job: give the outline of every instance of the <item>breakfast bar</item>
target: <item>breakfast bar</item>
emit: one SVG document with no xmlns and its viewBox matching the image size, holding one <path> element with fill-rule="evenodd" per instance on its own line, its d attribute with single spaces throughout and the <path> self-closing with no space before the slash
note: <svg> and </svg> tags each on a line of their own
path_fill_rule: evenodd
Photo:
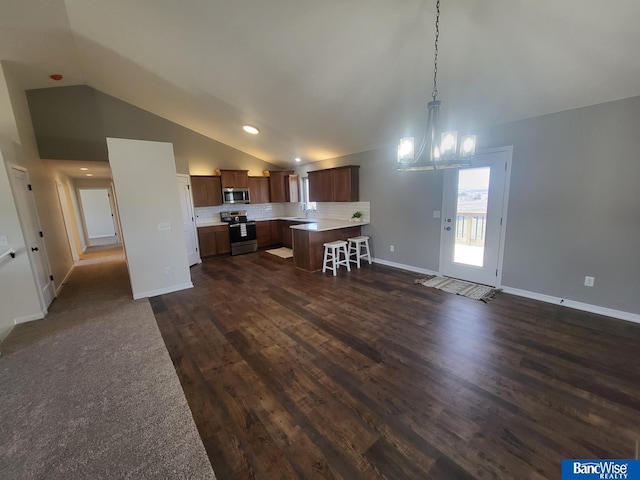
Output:
<svg viewBox="0 0 640 480">
<path fill-rule="evenodd" d="M 308 223 L 291 226 L 293 242 L 293 255 L 294 265 L 299 268 L 307 271 L 314 272 L 322 269 L 324 249 L 324 243 L 339 240 L 346 240 L 351 237 L 359 236 L 361 233 L 361 226 L 368 223 L 354 223 L 349 221 L 339 220 L 318 220 L 312 223 Z"/>
</svg>

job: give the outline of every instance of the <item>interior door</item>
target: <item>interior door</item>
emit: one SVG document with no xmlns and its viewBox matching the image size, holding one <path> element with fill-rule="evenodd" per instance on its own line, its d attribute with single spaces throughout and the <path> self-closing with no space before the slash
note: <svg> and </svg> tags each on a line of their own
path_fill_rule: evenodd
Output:
<svg viewBox="0 0 640 480">
<path fill-rule="evenodd" d="M 45 244 L 41 235 L 41 230 L 36 208 L 30 187 L 27 171 L 19 167 L 11 166 L 10 171 L 10 179 L 18 213 L 24 236 L 28 255 L 41 302 L 44 312 L 55 298 L 55 290 L 47 255 Z"/>
<path fill-rule="evenodd" d="M 440 272 L 446 276 L 492 286 L 500 285 L 501 276 L 502 254 L 504 243 L 504 231 L 506 219 L 506 204 L 511 158 L 511 147 L 478 153 L 474 158 L 472 167 L 445 170 L 444 177 L 442 229 L 440 256 Z"/>
<path fill-rule="evenodd" d="M 189 266 L 199 263 L 200 259 L 198 252 L 197 230 L 195 224 L 193 203 L 190 189 L 189 176 L 177 174 L 177 178 L 181 210 L 183 221 L 183 229 L 185 236 L 187 248 L 187 253 Z"/>
</svg>

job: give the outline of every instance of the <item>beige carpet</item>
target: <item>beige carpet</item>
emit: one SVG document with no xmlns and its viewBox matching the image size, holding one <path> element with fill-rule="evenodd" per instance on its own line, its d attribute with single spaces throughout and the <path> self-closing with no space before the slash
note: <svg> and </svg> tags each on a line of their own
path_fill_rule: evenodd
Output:
<svg viewBox="0 0 640 480">
<path fill-rule="evenodd" d="M 0 346 L 0 479 L 211 479 L 215 478 L 176 374 L 147 300 L 132 300 L 125 263 L 121 261 L 76 267 L 60 296 L 54 302 L 46 319 L 17 326 Z"/>
</svg>

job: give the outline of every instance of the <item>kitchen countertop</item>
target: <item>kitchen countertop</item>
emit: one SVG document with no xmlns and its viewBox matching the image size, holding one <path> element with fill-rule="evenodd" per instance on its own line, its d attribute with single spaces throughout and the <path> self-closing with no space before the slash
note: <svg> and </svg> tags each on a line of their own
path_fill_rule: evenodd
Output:
<svg viewBox="0 0 640 480">
<path fill-rule="evenodd" d="M 278 216 L 280 217 L 256 218 L 258 219 L 250 218 L 249 217 L 248 221 L 254 221 L 258 222 L 262 221 L 281 220 L 295 221 L 306 222 L 317 222 L 318 220 L 308 218 L 304 217 L 296 217 Z M 209 220 L 210 221 L 200 221 L 196 220 L 196 227 L 200 227 L 219 226 L 228 224 L 226 222 Z"/>
<path fill-rule="evenodd" d="M 289 228 L 307 231 L 327 231 L 360 226 L 369 224 L 369 222 L 352 222 L 348 220 L 322 219 L 318 219 L 311 222 L 299 225 L 294 225 Z"/>
<path fill-rule="evenodd" d="M 292 228 L 309 231 L 324 231 L 351 227 L 356 226 L 368 225 L 370 222 L 360 222 L 358 223 L 347 220 L 327 219 L 318 219 L 298 217 L 291 217 L 279 216 L 281 217 L 249 219 L 251 221 L 260 221 L 281 220 L 305 222 L 305 223 L 289 227 Z M 201 222 L 196 222 L 196 227 L 200 228 L 200 227 L 223 226 L 228 224 L 226 222 L 216 221 L 203 221 Z"/>
</svg>

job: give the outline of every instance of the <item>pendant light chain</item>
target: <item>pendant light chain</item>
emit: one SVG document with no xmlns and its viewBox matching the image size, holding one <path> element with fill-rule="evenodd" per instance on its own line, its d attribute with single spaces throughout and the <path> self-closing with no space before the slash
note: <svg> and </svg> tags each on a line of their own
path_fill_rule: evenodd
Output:
<svg viewBox="0 0 640 480">
<path fill-rule="evenodd" d="M 435 24 L 436 30 L 434 46 L 435 51 L 434 60 L 434 73 L 433 84 L 432 97 L 435 102 L 438 93 L 437 86 L 437 75 L 438 65 L 437 66 L 438 55 L 439 28 L 440 4 L 440 0 L 437 0 L 436 5 L 436 22 Z"/>
</svg>

